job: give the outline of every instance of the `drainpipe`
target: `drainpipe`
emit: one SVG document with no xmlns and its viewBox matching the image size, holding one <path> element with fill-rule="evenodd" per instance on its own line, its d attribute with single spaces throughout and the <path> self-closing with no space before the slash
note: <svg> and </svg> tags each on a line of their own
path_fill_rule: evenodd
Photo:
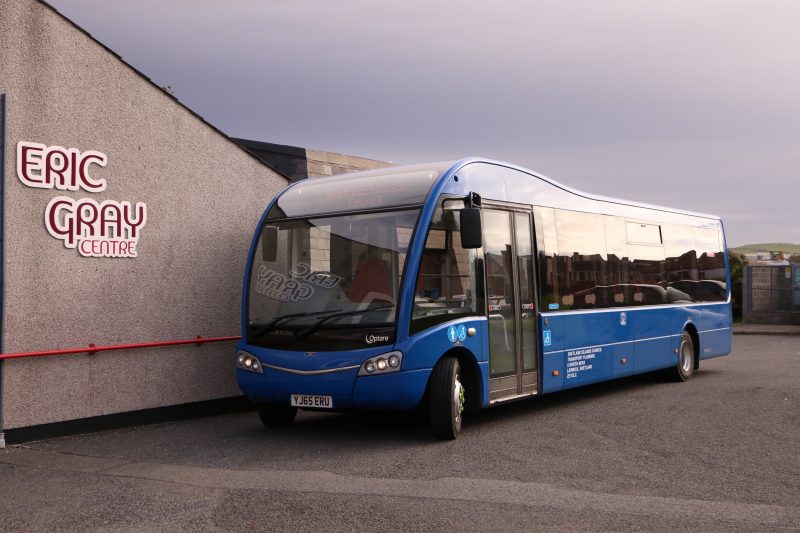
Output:
<svg viewBox="0 0 800 533">
<path fill-rule="evenodd" d="M 5 293 L 5 256 L 4 252 L 5 248 L 4 228 L 5 216 L 5 183 L 6 161 L 6 94 L 0 94 L 0 354 L 5 351 L 4 341 L 5 311 L 5 301 L 4 297 Z M 0 358 L 0 449 L 5 448 L 3 417 L 3 367 L 4 361 Z"/>
</svg>

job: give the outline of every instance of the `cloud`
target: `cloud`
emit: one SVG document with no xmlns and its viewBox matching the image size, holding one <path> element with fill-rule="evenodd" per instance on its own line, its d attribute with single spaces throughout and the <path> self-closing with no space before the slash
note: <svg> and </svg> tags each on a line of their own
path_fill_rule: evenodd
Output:
<svg viewBox="0 0 800 533">
<path fill-rule="evenodd" d="M 728 229 L 731 240 L 800 241 L 797 229 L 783 217 L 794 209 L 787 191 L 796 188 L 800 134 L 800 64 L 796 59 L 800 3 L 789 1 L 704 1 L 642 2 L 636 0 L 499 2 L 314 0 L 229 2 L 144 0 L 134 3 L 93 0 L 53 0 L 54 5 L 160 84 L 172 86 L 179 99 L 231 135 L 406 162 L 485 155 L 532 167 L 570 185 L 595 192 L 731 216 Z M 757 217 L 747 221 L 735 218 L 741 209 Z"/>
</svg>

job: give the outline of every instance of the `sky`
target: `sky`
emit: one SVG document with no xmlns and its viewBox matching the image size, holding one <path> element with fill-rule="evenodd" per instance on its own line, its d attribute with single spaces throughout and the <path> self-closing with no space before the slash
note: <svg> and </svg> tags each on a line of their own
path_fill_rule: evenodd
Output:
<svg viewBox="0 0 800 533">
<path fill-rule="evenodd" d="M 800 242 L 800 2 L 793 0 L 529 0 L 525 1 L 251 0 L 137 0 L 49 0 L 52 5 L 161 86 L 170 86 L 178 99 L 228 135 L 361 156 L 402 164 L 480 156 L 516 163 L 583 191 L 722 216 L 730 247 L 756 242 Z"/>
</svg>

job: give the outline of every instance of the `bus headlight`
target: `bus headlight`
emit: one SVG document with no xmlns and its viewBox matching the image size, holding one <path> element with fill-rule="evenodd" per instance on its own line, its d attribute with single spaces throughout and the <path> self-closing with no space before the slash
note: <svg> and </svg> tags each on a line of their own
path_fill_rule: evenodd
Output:
<svg viewBox="0 0 800 533">
<path fill-rule="evenodd" d="M 359 376 L 380 375 L 398 371 L 401 367 L 403 355 L 401 351 L 395 351 L 372 357 L 362 364 L 358 374 Z"/>
<path fill-rule="evenodd" d="M 236 364 L 237 368 L 251 372 L 263 374 L 263 369 L 259 360 L 253 355 L 241 350 L 237 353 Z"/>
</svg>

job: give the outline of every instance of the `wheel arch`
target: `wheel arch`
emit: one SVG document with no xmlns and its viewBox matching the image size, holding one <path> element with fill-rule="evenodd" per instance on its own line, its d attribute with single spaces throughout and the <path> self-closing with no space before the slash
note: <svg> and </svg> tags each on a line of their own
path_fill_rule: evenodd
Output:
<svg viewBox="0 0 800 533">
<path fill-rule="evenodd" d="M 477 410 L 482 406 L 483 390 L 483 382 L 479 365 L 475 356 L 470 350 L 462 347 L 454 347 L 443 353 L 441 357 L 435 362 L 434 367 L 442 360 L 446 358 L 453 357 L 458 360 L 461 370 L 466 396 L 466 410 Z M 426 389 L 426 399 L 429 395 L 430 391 L 430 377 Z"/>
</svg>

